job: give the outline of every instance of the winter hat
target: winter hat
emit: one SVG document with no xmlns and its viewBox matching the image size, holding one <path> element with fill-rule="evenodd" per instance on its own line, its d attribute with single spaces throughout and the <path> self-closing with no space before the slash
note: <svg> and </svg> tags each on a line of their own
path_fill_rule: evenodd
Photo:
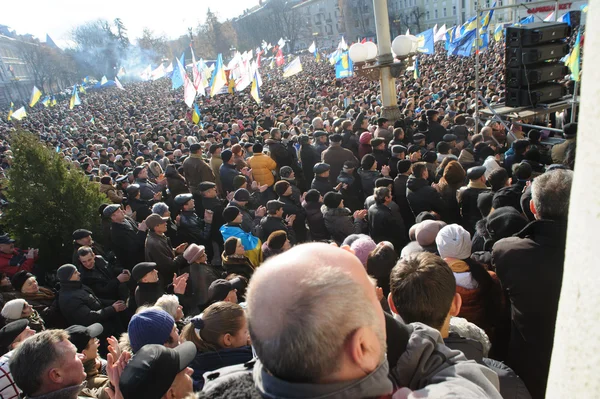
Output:
<svg viewBox="0 0 600 399">
<path fill-rule="evenodd" d="M 281 167 L 279 172 L 281 177 L 284 178 L 289 178 L 293 172 L 293 169 L 289 166 L 284 166 L 282 167 Z"/>
<path fill-rule="evenodd" d="M 353 242 L 350 247 L 354 252 L 355 256 L 360 260 L 362 264 L 366 267 L 368 257 L 371 252 L 375 249 L 377 245 L 371 237 L 366 235 L 358 239 Z"/>
<path fill-rule="evenodd" d="M 232 183 L 235 190 L 239 189 L 240 188 L 246 183 L 247 183 L 246 177 L 242 175 L 238 175 L 233 178 L 233 183 Z"/>
<path fill-rule="evenodd" d="M 467 231 L 461 226 L 457 224 L 452 224 L 444 227 L 440 230 L 435 240 L 441 258 L 447 258 L 466 259 L 470 257 L 471 253 L 471 238 L 469 232 Z"/>
<path fill-rule="evenodd" d="M 466 174 L 464 169 L 459 162 L 455 161 L 450 161 L 446 166 L 443 173 L 444 178 L 448 184 L 453 185 L 459 184 L 464 182 Z"/>
<path fill-rule="evenodd" d="M 163 310 L 155 309 L 148 309 L 133 316 L 130 321 L 128 327 L 128 334 L 131 347 L 134 353 L 147 344 L 154 344 L 163 345 L 169 338 L 175 323 L 173 317 Z"/>
<path fill-rule="evenodd" d="M 230 256 L 235 254 L 236 249 L 238 242 L 238 238 L 236 237 L 229 237 L 224 243 L 224 252 L 226 256 Z"/>
<path fill-rule="evenodd" d="M 270 234 L 267 240 L 267 246 L 271 249 L 277 250 L 282 249 L 287 239 L 287 234 L 286 232 L 282 230 L 277 230 L 279 231 L 275 231 Z"/>
<path fill-rule="evenodd" d="M 329 208 L 338 208 L 343 198 L 342 194 L 335 192 L 331 191 L 331 192 L 326 193 L 324 197 L 324 204 Z"/>
<path fill-rule="evenodd" d="M 433 245 L 436 241 L 435 242 L 436 237 L 439 231 L 447 224 L 441 221 L 426 220 L 416 225 L 414 232 L 415 241 L 417 241 L 419 245 L 424 246 L 422 247 Z"/>
<path fill-rule="evenodd" d="M 112 180 L 110 176 L 104 176 L 100 179 L 100 183 L 103 184 L 111 184 Z"/>
<path fill-rule="evenodd" d="M 365 170 L 369 170 L 372 168 L 376 161 L 375 157 L 371 154 L 368 154 L 364 155 L 361 161 L 361 167 Z"/>
<path fill-rule="evenodd" d="M 486 229 L 491 239 L 495 242 L 503 238 L 510 237 L 520 231 L 526 226 L 528 222 L 517 210 L 512 207 L 503 207 L 493 211 L 486 219 Z"/>
<path fill-rule="evenodd" d="M 226 222 L 226 223 L 230 223 L 234 221 L 240 213 L 239 209 L 237 207 L 233 206 L 228 206 L 228 207 L 224 209 L 222 215 Z"/>
<path fill-rule="evenodd" d="M 356 241 L 361 238 L 367 238 L 371 237 L 365 234 L 350 234 L 350 235 L 346 237 L 342 243 L 342 247 L 343 246 L 347 245 L 350 246 Z"/>
<path fill-rule="evenodd" d="M 406 173 L 409 170 L 412 165 L 411 161 L 406 159 L 402 159 L 404 160 L 399 160 L 397 163 L 397 168 L 398 174 Z"/>
<path fill-rule="evenodd" d="M 372 134 L 369 132 L 364 132 L 360 135 L 359 142 L 361 144 L 370 144 L 371 138 L 372 138 Z"/>
<path fill-rule="evenodd" d="M 483 165 L 486 169 L 485 173 L 486 179 L 487 179 L 494 170 L 502 168 L 498 163 L 495 158 L 494 156 L 488 156 L 483 163 Z"/>
<path fill-rule="evenodd" d="M 233 154 L 231 151 L 232 150 L 226 149 L 228 150 L 224 150 L 221 154 L 221 158 L 224 163 L 226 163 L 232 158 Z"/>
<path fill-rule="evenodd" d="M 21 290 L 26 281 L 31 277 L 34 275 L 30 273 L 25 270 L 21 270 L 14 275 L 11 280 L 11 284 L 13 287 L 17 292 L 21 292 Z"/>
<path fill-rule="evenodd" d="M 233 199 L 237 201 L 246 202 L 250 201 L 250 194 L 248 190 L 241 188 L 239 188 L 239 189 L 235 191 Z"/>
<path fill-rule="evenodd" d="M 477 206 L 483 216 L 485 217 L 489 215 L 492 208 L 494 193 L 490 192 L 483 192 L 478 195 L 477 202 Z"/>
<path fill-rule="evenodd" d="M 22 314 L 23 309 L 26 302 L 24 299 L 14 299 L 7 302 L 2 309 L 1 314 L 5 319 L 14 320 L 20 319 Z"/>
<path fill-rule="evenodd" d="M 287 181 L 281 180 L 276 183 L 275 182 L 274 189 L 275 193 L 280 197 L 285 193 L 290 186 L 290 185 Z"/>
<path fill-rule="evenodd" d="M 516 191 L 514 186 L 507 186 L 509 187 L 504 187 L 496 192 L 493 197 L 492 204 L 493 209 L 499 209 L 503 207 L 512 207 L 518 211 L 522 211 L 521 206 L 520 200 L 521 196 L 521 190 Z"/>
<path fill-rule="evenodd" d="M 433 212 L 426 211 L 422 211 L 424 212 L 419 213 L 415 219 L 415 223 L 420 223 L 425 220 L 439 220 Z"/>
<path fill-rule="evenodd" d="M 201 253 L 205 251 L 205 247 L 201 245 L 199 245 L 192 243 L 186 249 L 183 254 L 183 256 L 189 264 L 190 263 L 191 263 L 198 258 Z"/>
<path fill-rule="evenodd" d="M 65 264 L 58 268 L 57 273 L 57 275 L 59 282 L 64 282 L 69 281 L 71 277 L 73 274 L 77 269 L 74 265 L 70 264 Z"/>
<path fill-rule="evenodd" d="M 318 202 L 320 198 L 320 194 L 318 190 L 314 189 L 311 189 L 306 192 L 305 199 L 306 202 Z"/>
</svg>

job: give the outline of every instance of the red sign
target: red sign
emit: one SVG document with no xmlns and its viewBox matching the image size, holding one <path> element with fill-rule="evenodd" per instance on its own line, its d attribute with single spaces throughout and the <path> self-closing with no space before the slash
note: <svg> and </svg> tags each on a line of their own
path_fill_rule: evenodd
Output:
<svg viewBox="0 0 600 399">
<path fill-rule="evenodd" d="M 555 6 L 554 5 L 551 5 L 547 6 L 543 6 L 532 8 L 531 8 L 527 10 L 528 14 L 532 14 L 540 12 L 551 12 L 555 10 Z M 564 4 L 559 4 L 559 10 L 571 9 L 572 3 L 562 3 Z"/>
</svg>

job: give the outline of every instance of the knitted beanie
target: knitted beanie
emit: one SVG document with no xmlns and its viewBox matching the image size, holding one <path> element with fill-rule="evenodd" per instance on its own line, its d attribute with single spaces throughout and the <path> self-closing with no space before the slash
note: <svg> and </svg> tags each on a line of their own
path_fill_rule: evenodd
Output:
<svg viewBox="0 0 600 399">
<path fill-rule="evenodd" d="M 14 299 L 7 302 L 2 309 L 1 314 L 5 319 L 13 320 L 17 320 L 21 318 L 22 313 L 24 306 L 26 302 L 24 299 Z"/>
<path fill-rule="evenodd" d="M 444 258 L 466 259 L 470 257 L 471 253 L 471 238 L 469 232 L 467 231 L 461 226 L 457 224 L 451 224 L 442 228 L 437 235 L 435 241 L 441 258 L 446 259 Z"/>
<path fill-rule="evenodd" d="M 362 264 L 366 267 L 368 257 L 371 252 L 375 249 L 377 245 L 370 236 L 366 236 L 358 239 L 351 244 L 350 247 L 354 252 L 355 256 L 360 260 Z"/>
<path fill-rule="evenodd" d="M 135 353 L 145 345 L 150 344 L 154 344 L 163 345 L 169 338 L 175 323 L 173 317 L 163 310 L 153 309 L 149 309 L 133 316 L 130 321 L 128 327 L 128 333 L 130 344 L 134 353 Z"/>
<path fill-rule="evenodd" d="M 326 193 L 324 197 L 324 204 L 325 204 L 327 208 L 338 208 L 343 198 L 342 194 L 335 192 L 331 191 L 331 192 Z"/>
<path fill-rule="evenodd" d="M 57 273 L 58 280 L 61 282 L 65 282 L 70 280 L 70 279 L 73 274 L 77 269 L 74 265 L 70 264 L 65 264 L 58 268 Z"/>
</svg>

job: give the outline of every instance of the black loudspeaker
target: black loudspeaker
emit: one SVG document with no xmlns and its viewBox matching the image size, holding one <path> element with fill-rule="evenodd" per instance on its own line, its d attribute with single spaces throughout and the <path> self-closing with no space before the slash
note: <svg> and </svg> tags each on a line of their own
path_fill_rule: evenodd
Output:
<svg viewBox="0 0 600 399">
<path fill-rule="evenodd" d="M 567 88 L 558 83 L 553 82 L 539 85 L 533 87 L 529 90 L 520 88 L 511 88 L 507 89 L 506 100 L 506 105 L 510 107 L 535 106 L 541 103 L 545 103 L 557 100 L 561 98 L 567 94 Z"/>
<path fill-rule="evenodd" d="M 518 27 L 512 26 L 506 28 L 506 46 L 515 47 L 537 45 L 554 41 L 566 38 L 570 35 L 570 28 L 567 23 L 549 22 L 540 22 L 536 23 L 528 24 Z"/>
<path fill-rule="evenodd" d="M 570 53 L 566 39 L 571 31 L 566 23 L 543 22 L 518 26 L 507 27 L 506 37 L 505 66 L 507 90 L 506 97 L 506 105 L 512 107 L 535 106 L 541 103 L 557 100 L 567 94 L 565 88 L 554 81 L 568 74 L 568 70 L 559 59 Z"/>
<path fill-rule="evenodd" d="M 534 85 L 545 82 L 551 81 L 562 78 L 570 72 L 565 65 L 558 63 L 549 63 L 546 65 L 543 64 L 532 68 L 510 68 L 507 70 L 506 83 L 509 88 L 518 88 L 527 85 Z"/>
</svg>

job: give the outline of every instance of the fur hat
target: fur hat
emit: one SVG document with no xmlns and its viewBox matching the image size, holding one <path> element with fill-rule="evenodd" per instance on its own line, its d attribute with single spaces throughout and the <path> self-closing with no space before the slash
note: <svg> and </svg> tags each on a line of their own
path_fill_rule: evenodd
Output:
<svg viewBox="0 0 600 399">
<path fill-rule="evenodd" d="M 366 267 L 368 257 L 371 252 L 375 249 L 377 245 L 371 237 L 366 235 L 358 239 L 353 242 L 350 247 L 354 252 L 355 256 L 360 260 L 362 264 Z"/>
<path fill-rule="evenodd" d="M 267 246 L 271 249 L 277 250 L 282 249 L 287 239 L 287 234 L 286 232 L 282 230 L 277 230 L 279 231 L 275 231 L 270 234 L 267 240 Z"/>
</svg>

